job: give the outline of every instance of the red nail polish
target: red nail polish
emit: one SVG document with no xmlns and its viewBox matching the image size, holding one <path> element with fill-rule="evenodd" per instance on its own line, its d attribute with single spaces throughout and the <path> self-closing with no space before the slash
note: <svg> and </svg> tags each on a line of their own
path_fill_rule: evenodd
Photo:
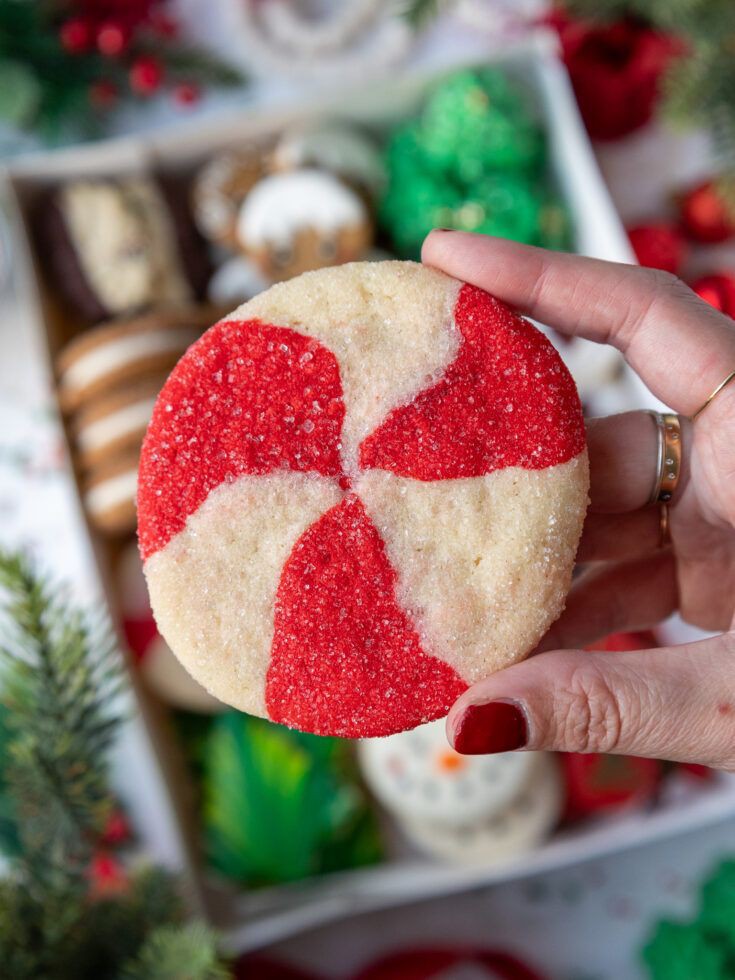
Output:
<svg viewBox="0 0 735 980">
<path fill-rule="evenodd" d="M 527 722 L 524 712 L 518 704 L 511 701 L 498 700 L 490 702 L 470 705 L 460 717 L 455 728 L 454 747 L 457 752 L 470 755 L 500 753 L 520 749 L 526 745 L 528 738 Z"/>
</svg>

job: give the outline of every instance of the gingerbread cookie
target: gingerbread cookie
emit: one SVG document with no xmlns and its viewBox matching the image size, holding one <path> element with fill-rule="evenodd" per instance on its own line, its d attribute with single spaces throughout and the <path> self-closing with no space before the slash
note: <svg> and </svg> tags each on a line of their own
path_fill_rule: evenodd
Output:
<svg viewBox="0 0 735 980">
<path fill-rule="evenodd" d="M 245 147 L 238 150 L 226 151 L 214 157 L 203 166 L 194 179 L 191 196 L 194 219 L 201 233 L 211 242 L 224 245 L 231 248 L 236 246 L 236 228 L 239 209 L 248 192 L 263 174 L 262 154 L 256 147 Z"/>
<path fill-rule="evenodd" d="M 181 305 L 201 296 L 208 276 L 207 260 L 182 203 L 178 185 L 172 181 L 155 181 L 141 176 L 116 180 L 100 178 L 81 179 L 62 185 L 41 202 L 36 222 L 40 248 L 48 259 L 58 287 L 81 316 L 92 322 L 123 315 L 154 306 Z"/>
<path fill-rule="evenodd" d="M 362 257 L 372 243 L 372 230 L 366 207 L 359 195 L 330 173 L 314 169 L 303 169 L 266 176 L 255 185 L 243 203 L 238 219 L 237 232 L 238 243 L 268 281 L 273 282 L 288 279 L 307 271 L 349 262 Z"/>
<path fill-rule="evenodd" d="M 468 684 L 524 658 L 563 608 L 587 501 L 588 471 L 584 427 L 575 385 L 553 347 L 540 332 L 483 291 L 411 262 L 360 263 L 311 273 L 265 291 L 215 326 L 180 361 L 159 397 L 142 451 L 138 502 L 140 546 L 159 630 L 188 669 L 215 696 L 236 707 L 307 731 L 352 737 L 390 734 L 442 716 Z"/>
</svg>

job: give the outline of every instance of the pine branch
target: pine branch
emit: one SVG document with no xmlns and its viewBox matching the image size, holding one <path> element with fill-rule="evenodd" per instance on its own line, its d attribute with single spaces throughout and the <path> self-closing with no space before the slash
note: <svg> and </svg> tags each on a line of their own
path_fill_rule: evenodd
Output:
<svg viewBox="0 0 735 980">
<path fill-rule="evenodd" d="M 429 22 L 437 18 L 440 12 L 441 7 L 447 5 L 448 0 L 407 0 L 399 5 L 400 13 L 404 18 L 413 28 L 417 30 L 427 26 Z"/>
<path fill-rule="evenodd" d="M 14 802 L 22 853 L 22 869 L 30 890 L 41 893 L 65 892 L 71 878 L 81 881 L 88 865 L 93 838 L 100 831 L 112 805 L 108 784 L 107 754 L 120 719 L 111 706 L 120 692 L 121 676 L 114 644 L 106 624 L 86 621 L 59 590 L 54 592 L 35 572 L 25 557 L 0 552 L 0 589 L 4 594 L 0 658 L 3 665 L 0 696 L 8 711 L 6 722 L 10 735 L 5 778 Z"/>
<path fill-rule="evenodd" d="M 229 975 L 217 957 L 215 935 L 203 924 L 195 923 L 187 926 L 163 926 L 153 931 L 148 937 L 135 959 L 124 968 L 120 980 L 223 980 Z"/>
</svg>

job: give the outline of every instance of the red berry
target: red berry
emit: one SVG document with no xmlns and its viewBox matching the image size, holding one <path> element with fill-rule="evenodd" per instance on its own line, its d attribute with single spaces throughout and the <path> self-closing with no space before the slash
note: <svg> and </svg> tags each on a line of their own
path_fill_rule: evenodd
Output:
<svg viewBox="0 0 735 980">
<path fill-rule="evenodd" d="M 103 109 L 110 108 L 117 100 L 118 94 L 118 89 L 114 82 L 105 79 L 101 79 L 90 86 L 89 95 L 90 102 L 94 108 Z"/>
<path fill-rule="evenodd" d="M 196 84 L 190 83 L 181 83 L 174 88 L 172 92 L 172 96 L 175 102 L 182 106 L 189 106 L 197 102 L 201 96 L 201 90 Z"/>
<path fill-rule="evenodd" d="M 131 829 L 126 817 L 122 811 L 117 810 L 112 812 L 107 820 L 102 832 L 101 841 L 105 846 L 114 846 L 122 843 L 131 837 Z"/>
<path fill-rule="evenodd" d="M 635 226 L 627 231 L 637 258 L 641 265 L 652 268 L 660 269 L 675 274 L 679 271 L 685 255 L 685 244 L 681 232 L 673 225 L 663 222 Z"/>
<path fill-rule="evenodd" d="M 74 54 L 79 54 L 89 49 L 92 42 L 92 32 L 90 24 L 86 19 L 79 17 L 75 17 L 64 22 L 61 27 L 59 35 L 62 45 L 67 52 Z"/>
<path fill-rule="evenodd" d="M 688 191 L 681 200 L 680 207 L 681 223 L 688 236 L 698 242 L 710 243 L 721 242 L 735 235 L 735 221 L 725 204 L 712 181 L 708 181 Z"/>
<path fill-rule="evenodd" d="M 101 898 L 108 897 L 125 892 L 129 883 L 123 865 L 114 857 L 103 850 L 94 855 L 89 869 L 90 887 L 90 892 L 93 898 Z"/>
<path fill-rule="evenodd" d="M 692 284 L 692 288 L 698 295 L 712 306 L 735 319 L 735 276 L 725 273 L 719 273 L 702 277 Z"/>
<path fill-rule="evenodd" d="M 116 57 L 122 54 L 126 50 L 129 43 L 130 37 L 129 31 L 121 24 L 115 21 L 106 21 L 97 29 L 96 41 L 98 49 L 102 54 L 108 57 Z"/>
<path fill-rule="evenodd" d="M 143 96 L 149 96 L 158 91 L 162 83 L 164 75 L 163 65 L 156 58 L 149 56 L 140 56 L 131 66 L 129 77 L 130 85 L 134 92 Z"/>
</svg>

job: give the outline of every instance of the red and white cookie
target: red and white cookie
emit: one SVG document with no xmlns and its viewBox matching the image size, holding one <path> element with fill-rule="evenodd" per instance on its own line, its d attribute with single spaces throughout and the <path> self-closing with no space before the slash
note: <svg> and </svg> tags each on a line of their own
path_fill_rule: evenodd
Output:
<svg viewBox="0 0 735 980">
<path fill-rule="evenodd" d="M 575 385 L 555 350 L 540 332 L 483 291 L 411 262 L 359 263 L 307 274 L 264 292 L 208 331 L 182 358 L 159 397 L 143 448 L 138 493 L 139 537 L 154 612 L 162 634 L 192 675 L 218 698 L 236 707 L 303 730 L 352 738 L 390 734 L 442 716 L 468 684 L 527 655 L 563 607 L 587 501 L 588 471 L 583 420 Z"/>
</svg>

